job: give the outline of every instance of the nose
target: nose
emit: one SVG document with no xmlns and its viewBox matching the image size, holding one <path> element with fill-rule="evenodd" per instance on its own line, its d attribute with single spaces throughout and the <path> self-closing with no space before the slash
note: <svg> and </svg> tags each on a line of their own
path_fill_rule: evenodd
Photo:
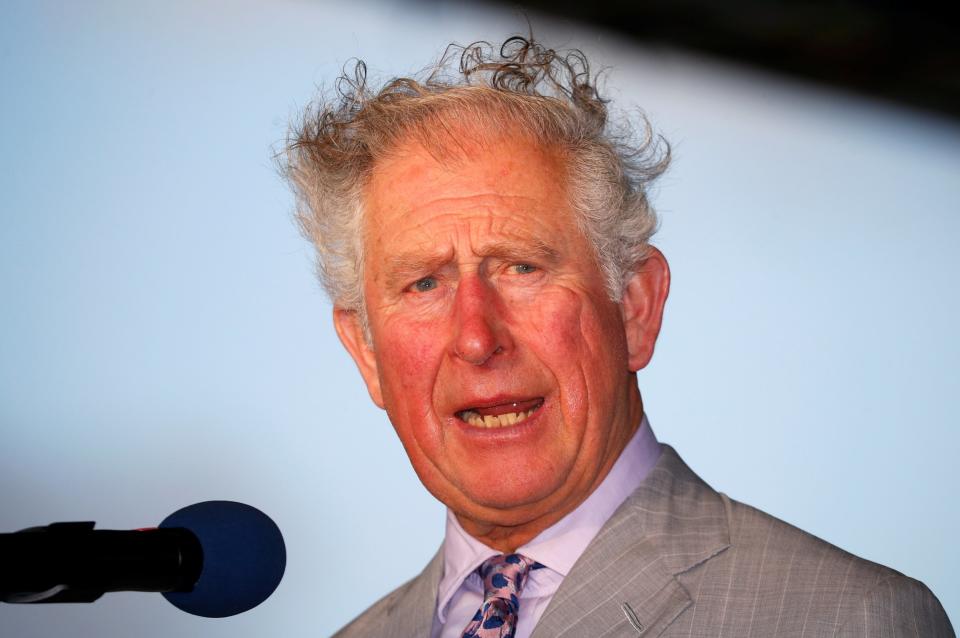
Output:
<svg viewBox="0 0 960 638">
<path fill-rule="evenodd" d="M 510 351 L 513 346 L 508 327 L 504 319 L 502 301 L 495 290 L 478 276 L 472 275 L 463 278 L 459 282 L 455 298 L 455 326 L 454 353 L 459 359 L 474 365 L 484 365 L 493 357 Z"/>
</svg>

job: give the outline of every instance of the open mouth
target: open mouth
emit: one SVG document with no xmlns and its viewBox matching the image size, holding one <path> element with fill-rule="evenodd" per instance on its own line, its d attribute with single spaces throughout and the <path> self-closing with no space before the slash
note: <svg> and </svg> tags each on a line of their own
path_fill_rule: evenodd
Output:
<svg viewBox="0 0 960 638">
<path fill-rule="evenodd" d="M 500 428 L 515 425 L 522 422 L 534 414 L 543 404 L 543 397 L 480 407 L 473 407 L 456 412 L 458 418 L 472 426 L 484 428 Z"/>
</svg>

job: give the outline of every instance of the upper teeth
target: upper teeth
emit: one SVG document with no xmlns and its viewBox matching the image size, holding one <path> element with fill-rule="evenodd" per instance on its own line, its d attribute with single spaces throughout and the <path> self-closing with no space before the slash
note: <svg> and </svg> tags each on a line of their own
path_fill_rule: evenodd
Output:
<svg viewBox="0 0 960 638">
<path fill-rule="evenodd" d="M 461 419 L 473 426 L 479 427 L 492 428 L 502 427 L 510 425 L 514 425 L 523 421 L 535 412 L 537 408 L 536 407 L 526 411 L 505 413 L 498 415 L 487 415 L 483 416 L 472 410 L 466 410 L 461 413 Z"/>
</svg>

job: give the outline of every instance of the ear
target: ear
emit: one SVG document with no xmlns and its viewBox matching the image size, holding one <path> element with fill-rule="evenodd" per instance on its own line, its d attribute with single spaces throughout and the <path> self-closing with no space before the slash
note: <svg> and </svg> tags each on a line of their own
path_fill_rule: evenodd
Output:
<svg viewBox="0 0 960 638">
<path fill-rule="evenodd" d="M 355 362 L 364 380 L 371 398 L 376 405 L 382 409 L 384 405 L 379 377 L 376 357 L 373 348 L 367 341 L 359 318 L 356 311 L 334 307 L 334 323 L 339 339 Z"/>
<path fill-rule="evenodd" d="M 660 330 L 665 303 L 668 296 L 670 283 L 670 273 L 667 261 L 659 250 L 650 245 L 648 254 L 626 284 L 621 303 L 628 351 L 628 365 L 631 372 L 635 372 L 645 367 L 652 358 L 656 341 Z"/>
</svg>

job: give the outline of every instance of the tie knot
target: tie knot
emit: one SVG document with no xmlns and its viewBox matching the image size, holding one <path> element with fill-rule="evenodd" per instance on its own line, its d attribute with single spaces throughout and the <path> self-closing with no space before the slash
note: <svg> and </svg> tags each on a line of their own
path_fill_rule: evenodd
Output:
<svg viewBox="0 0 960 638">
<path fill-rule="evenodd" d="M 478 571 L 484 582 L 484 601 L 462 634 L 463 638 L 513 638 L 515 631 L 519 608 L 519 594 L 525 583 L 529 570 L 538 568 L 542 565 L 520 554 L 511 554 L 494 556 L 483 563 Z"/>
<path fill-rule="evenodd" d="M 484 597 L 485 601 L 498 598 L 508 602 L 514 609 L 517 604 L 517 598 L 525 583 L 529 570 L 539 564 L 523 555 L 514 553 L 495 556 L 484 562 L 479 569 L 479 573 L 484 583 Z"/>
</svg>

